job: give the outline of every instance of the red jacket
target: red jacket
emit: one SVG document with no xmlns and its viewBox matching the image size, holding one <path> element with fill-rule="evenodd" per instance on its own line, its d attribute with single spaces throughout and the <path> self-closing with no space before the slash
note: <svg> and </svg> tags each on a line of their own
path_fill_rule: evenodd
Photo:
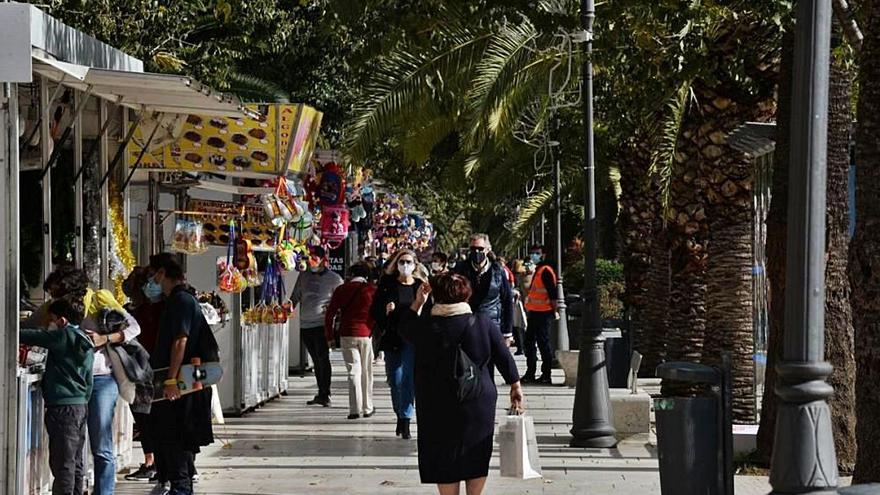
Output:
<svg viewBox="0 0 880 495">
<path fill-rule="evenodd" d="M 340 337 L 371 337 L 374 321 L 370 315 L 370 309 L 376 289 L 375 285 L 360 281 L 349 281 L 338 287 L 334 292 L 325 315 L 325 334 L 328 341 L 336 340 L 333 331 L 333 320 L 337 313 L 341 314 Z"/>
</svg>

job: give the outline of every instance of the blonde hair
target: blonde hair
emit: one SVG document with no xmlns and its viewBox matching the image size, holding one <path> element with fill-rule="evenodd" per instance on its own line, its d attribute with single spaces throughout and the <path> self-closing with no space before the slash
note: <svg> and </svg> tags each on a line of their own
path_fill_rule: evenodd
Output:
<svg viewBox="0 0 880 495">
<path fill-rule="evenodd" d="M 397 278 L 400 274 L 397 267 L 397 264 L 400 258 L 404 255 L 409 255 L 413 258 L 415 265 L 415 269 L 413 273 L 413 277 L 426 283 L 427 279 L 423 274 L 427 272 L 418 260 L 416 253 L 409 249 L 405 248 L 397 251 L 389 257 L 385 264 L 384 273 L 389 276 Z"/>
</svg>

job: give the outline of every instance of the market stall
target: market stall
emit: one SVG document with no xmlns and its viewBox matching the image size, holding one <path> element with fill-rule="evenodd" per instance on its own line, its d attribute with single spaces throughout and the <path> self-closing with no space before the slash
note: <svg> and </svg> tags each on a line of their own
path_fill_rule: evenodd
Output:
<svg viewBox="0 0 880 495">
<path fill-rule="evenodd" d="M 254 115 L 231 118 L 192 114 L 142 121 L 135 131 L 128 152 L 129 160 L 140 162 L 132 181 L 133 193 L 145 198 L 131 213 L 142 228 L 136 229 L 140 244 L 151 244 L 154 249 L 142 251 L 141 262 L 152 252 L 168 250 L 183 254 L 190 284 L 200 290 L 215 291 L 229 310 L 229 318 L 216 331 L 225 376 L 217 391 L 225 414 L 238 415 L 286 393 L 289 364 L 288 347 L 300 345 L 297 318 L 287 299 L 298 272 L 307 269 L 310 246 L 327 242 L 316 226 L 327 209 L 308 203 L 304 185 L 322 114 L 303 104 L 257 104 L 248 106 Z M 269 310 L 253 319 L 254 310 Z"/>
<path fill-rule="evenodd" d="M 0 390 L 5 392 L 0 435 L 0 491 L 7 493 L 45 493 L 50 481 L 40 388 L 41 368 L 39 352 L 19 351 L 18 338 L 21 317 L 48 297 L 41 290 L 42 281 L 58 264 L 68 263 L 85 269 L 94 287 L 106 288 L 120 294 L 120 284 L 135 261 L 129 235 L 130 180 L 139 160 L 129 160 L 125 152 L 139 121 L 146 119 L 163 119 L 170 114 L 248 117 L 254 114 L 235 98 L 218 93 L 186 77 L 144 73 L 142 62 L 61 23 L 29 4 L 0 3 L 0 84 L 0 153 L 2 204 L 0 216 L 0 247 L 4 255 L 3 282 L 0 286 L 0 316 L 6 329 L 0 342 Z M 118 467 L 129 466 L 132 447 L 132 423 L 128 406 L 119 400 L 115 428 Z"/>
</svg>

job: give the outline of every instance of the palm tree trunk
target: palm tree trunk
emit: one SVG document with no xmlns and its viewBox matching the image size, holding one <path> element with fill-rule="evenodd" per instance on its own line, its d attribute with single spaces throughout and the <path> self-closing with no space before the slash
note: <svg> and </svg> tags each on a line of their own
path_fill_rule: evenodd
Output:
<svg viewBox="0 0 880 495">
<path fill-rule="evenodd" d="M 643 361 L 641 366 L 642 376 L 649 377 L 654 376 L 656 367 L 666 360 L 667 346 L 668 313 L 670 306 L 670 253 L 666 230 L 659 219 L 654 222 L 653 237 L 651 241 L 650 264 L 647 276 L 647 281 L 646 299 L 644 311 L 644 342 L 642 346 Z"/>
<path fill-rule="evenodd" d="M 856 157 L 857 168 L 856 197 L 856 231 L 851 243 L 849 273 L 852 286 L 852 313 L 855 332 L 857 372 L 856 385 L 857 438 L 858 448 L 853 481 L 857 483 L 880 482 L 880 392 L 880 314 L 880 242 L 880 203 L 877 199 L 880 194 L 880 1 L 868 3 L 865 14 L 868 23 L 865 30 L 865 38 L 861 54 Z"/>
<path fill-rule="evenodd" d="M 754 325 L 752 271 L 753 267 L 753 192 L 754 164 L 752 160 L 727 144 L 727 135 L 743 123 L 768 119 L 766 108 L 772 108 L 772 104 L 740 103 L 714 91 L 704 90 L 701 96 L 706 122 L 701 128 L 698 137 L 701 154 L 702 173 L 707 179 L 706 190 L 710 223 L 710 240 L 708 244 L 707 301 L 707 324 L 703 361 L 708 364 L 720 365 L 722 352 L 730 352 L 732 365 L 733 419 L 740 423 L 755 423 L 756 405 L 754 383 Z"/>
<path fill-rule="evenodd" d="M 771 191 L 771 202 L 767 220 L 766 267 L 769 284 L 769 322 L 767 362 L 759 429 L 757 437 L 756 459 L 763 464 L 769 465 L 771 458 L 775 432 L 777 401 L 775 392 L 776 378 L 776 365 L 781 361 L 784 320 L 785 283 L 787 232 L 787 215 L 791 120 L 791 95 L 792 87 L 794 38 L 792 29 L 787 29 L 783 36 L 781 61 L 778 88 L 776 143 Z"/>
<path fill-rule="evenodd" d="M 852 75 L 843 56 L 836 50 L 831 66 L 829 103 L 827 181 L 826 293 L 825 318 L 825 359 L 835 367 L 827 382 L 834 387 L 835 393 L 829 400 L 839 469 L 847 473 L 852 472 L 855 462 L 856 447 L 855 428 L 855 385 L 856 375 L 854 349 L 854 335 L 850 302 L 850 285 L 847 273 L 849 242 L 849 188 L 850 142 L 852 120 L 851 101 Z"/>
<path fill-rule="evenodd" d="M 647 324 L 647 308 L 650 302 L 649 283 L 648 277 L 652 264 L 651 256 L 653 236 L 653 227 L 658 210 L 650 186 L 650 154 L 637 145 L 626 150 L 621 158 L 621 208 L 619 222 L 619 231 L 622 244 L 622 257 L 626 287 L 624 300 L 631 314 L 630 328 L 633 334 L 633 348 L 647 357 L 652 340 L 657 336 Z M 653 368 L 649 372 L 644 365 L 639 374 L 646 377 L 653 373 Z"/>
<path fill-rule="evenodd" d="M 696 137 L 700 124 L 700 116 L 695 109 L 689 109 L 684 118 L 677 148 L 674 174 L 670 186 L 670 206 L 668 212 L 668 234 L 670 254 L 670 282 L 666 356 L 669 361 L 701 362 L 706 325 L 706 275 L 707 261 L 706 242 L 708 235 L 708 224 L 705 211 L 705 198 L 703 194 L 704 179 L 698 176 L 699 144 Z M 692 387 L 664 381 L 662 393 L 667 394 L 688 393 Z"/>
</svg>

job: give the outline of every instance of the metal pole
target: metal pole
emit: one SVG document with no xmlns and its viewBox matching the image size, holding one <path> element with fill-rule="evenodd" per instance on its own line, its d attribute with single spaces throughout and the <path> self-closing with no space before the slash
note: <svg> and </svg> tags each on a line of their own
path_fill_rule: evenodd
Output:
<svg viewBox="0 0 880 495">
<path fill-rule="evenodd" d="M 554 173 L 555 205 L 555 236 L 557 267 L 557 284 L 558 298 L 557 309 L 559 316 L 557 324 L 557 347 L 559 351 L 567 351 L 570 349 L 567 320 L 567 307 L 565 301 L 563 278 L 563 266 L 562 225 L 561 171 L 560 161 L 557 159 L 555 163 Z"/>
<path fill-rule="evenodd" d="M 0 397 L 3 402 L 0 427 L 0 493 L 18 493 L 18 480 L 24 476 L 18 463 L 17 433 L 19 424 L 18 369 L 17 362 L 19 338 L 19 300 L 20 296 L 19 259 L 19 146 L 18 95 L 17 84 L 3 82 L 0 93 L 0 189 L 3 203 L 0 209 L 0 251 L 2 255 L 4 270 L 3 284 L 0 284 L 0 319 L 4 327 L 3 335 L 0 339 L 0 360 L 2 364 L 0 371 Z"/>
<path fill-rule="evenodd" d="M 789 181 L 788 223 L 787 240 L 788 244 L 786 282 L 784 350 L 782 363 L 778 366 L 779 382 L 775 391 L 780 398 L 770 478 L 774 493 L 826 493 L 838 485 L 837 464 L 829 407 L 825 400 L 833 394 L 833 388 L 825 382 L 833 367 L 824 360 L 826 173 L 830 45 L 832 9 L 830 0 L 802 0 L 797 3 L 797 15 L 792 102 L 791 167 Z"/>
<path fill-rule="evenodd" d="M 585 192 L 585 216 L 584 235 L 585 271 L 583 332 L 579 355 L 578 376 L 573 413 L 572 439 L 570 445 L 574 447 L 607 448 L 616 446 L 615 430 L 609 421 L 611 413 L 603 335 L 599 309 L 596 279 L 596 253 L 597 245 L 594 140 L 593 126 L 592 45 L 595 10 L 594 0 L 582 0 L 581 7 L 582 26 L 585 33 L 585 47 L 583 65 L 583 95 L 586 157 L 584 166 Z"/>
</svg>

